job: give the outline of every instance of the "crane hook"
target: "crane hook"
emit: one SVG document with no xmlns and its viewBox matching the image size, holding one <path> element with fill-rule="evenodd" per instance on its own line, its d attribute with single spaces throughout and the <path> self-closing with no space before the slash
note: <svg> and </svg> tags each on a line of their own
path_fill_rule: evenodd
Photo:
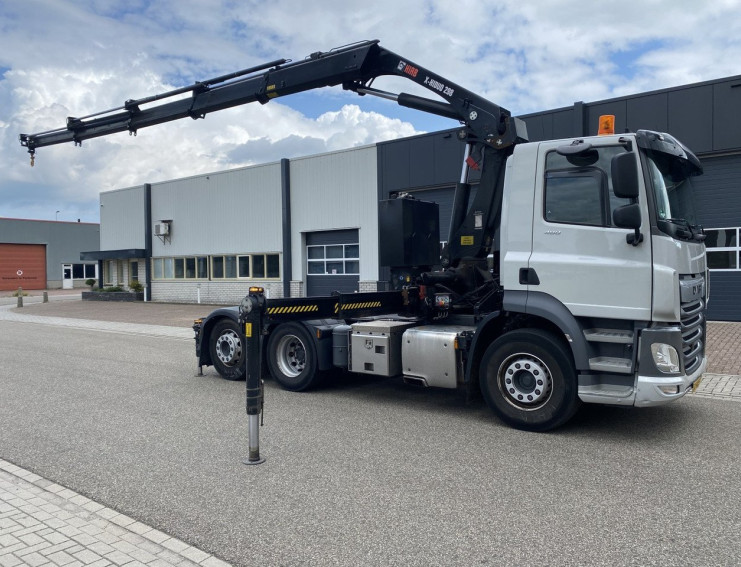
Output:
<svg viewBox="0 0 741 567">
<path fill-rule="evenodd" d="M 28 150 L 28 151 L 30 155 L 30 166 L 33 167 L 34 167 L 35 157 L 35 149 L 32 148 Z"/>
</svg>

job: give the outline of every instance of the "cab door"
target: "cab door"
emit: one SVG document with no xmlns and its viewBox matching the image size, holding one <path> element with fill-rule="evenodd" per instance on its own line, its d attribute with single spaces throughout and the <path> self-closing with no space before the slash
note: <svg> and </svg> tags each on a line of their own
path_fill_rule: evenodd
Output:
<svg viewBox="0 0 741 567">
<path fill-rule="evenodd" d="M 592 148 L 582 154 L 565 156 L 556 151 L 558 144 L 541 144 L 536 177 L 535 205 L 533 209 L 533 245 L 529 263 L 529 291 L 547 293 L 566 305 L 574 316 L 649 321 L 651 314 L 652 280 L 652 258 L 649 238 L 634 246 L 625 238 L 634 231 L 614 226 L 612 210 L 630 203 L 627 199 L 617 198 L 612 191 L 611 164 L 613 156 L 629 151 L 614 138 L 605 138 L 604 146 Z M 647 210 L 643 196 L 642 218 L 647 219 Z"/>
</svg>

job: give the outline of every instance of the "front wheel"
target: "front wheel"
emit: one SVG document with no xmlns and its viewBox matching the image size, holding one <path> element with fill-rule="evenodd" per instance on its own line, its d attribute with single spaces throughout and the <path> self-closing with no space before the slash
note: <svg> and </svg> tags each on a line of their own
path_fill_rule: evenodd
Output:
<svg viewBox="0 0 741 567">
<path fill-rule="evenodd" d="M 534 431 L 546 431 L 562 425 L 572 417 L 579 407 L 577 392 L 577 376 L 568 347 L 554 335 L 545 331 L 533 329 L 512 331 L 500 337 L 487 348 L 481 361 L 479 375 L 481 390 L 488 405 L 497 416 L 508 424 L 519 429 Z"/>
<path fill-rule="evenodd" d="M 274 379 L 284 388 L 291 391 L 304 391 L 317 385 L 323 375 L 318 370 L 318 361 L 315 343 L 307 329 L 301 324 L 292 322 L 281 325 L 272 332 L 268 341 L 267 361 L 270 372 Z"/>
<path fill-rule="evenodd" d="M 243 359 L 245 355 L 243 342 L 239 333 L 237 323 L 229 319 L 222 319 L 216 323 L 209 337 L 209 344 L 211 360 L 215 369 L 224 379 L 234 381 L 244 379 L 244 372 Z"/>
</svg>

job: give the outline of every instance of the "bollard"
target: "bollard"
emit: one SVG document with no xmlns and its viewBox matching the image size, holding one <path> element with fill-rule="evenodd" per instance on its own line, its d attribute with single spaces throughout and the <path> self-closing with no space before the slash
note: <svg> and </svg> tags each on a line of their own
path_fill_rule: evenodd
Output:
<svg viewBox="0 0 741 567">
<path fill-rule="evenodd" d="M 17 297 L 17 307 L 23 307 L 23 292 L 21 287 L 18 288 Z"/>
<path fill-rule="evenodd" d="M 48 293 L 49 292 L 45 291 L 43 293 L 43 303 L 48 303 Z"/>
</svg>

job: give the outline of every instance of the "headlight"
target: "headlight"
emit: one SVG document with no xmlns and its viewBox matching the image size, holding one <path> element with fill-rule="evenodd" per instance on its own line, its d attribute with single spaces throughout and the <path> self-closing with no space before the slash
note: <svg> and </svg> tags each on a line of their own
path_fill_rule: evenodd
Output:
<svg viewBox="0 0 741 567">
<path fill-rule="evenodd" d="M 655 365 L 662 373 L 676 373 L 680 372 L 679 357 L 677 351 L 673 346 L 663 343 L 653 343 L 651 346 L 651 351 Z"/>
</svg>

